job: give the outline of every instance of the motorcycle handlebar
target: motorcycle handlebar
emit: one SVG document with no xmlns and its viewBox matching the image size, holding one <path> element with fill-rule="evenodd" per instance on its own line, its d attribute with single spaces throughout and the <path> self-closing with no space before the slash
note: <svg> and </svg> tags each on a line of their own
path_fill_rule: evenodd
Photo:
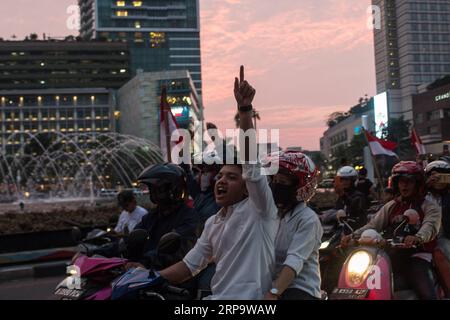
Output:
<svg viewBox="0 0 450 320">
<path fill-rule="evenodd" d="M 188 291 L 185 289 L 180 288 L 172 286 L 167 286 L 166 289 L 168 293 L 170 293 L 182 296 L 189 296 L 189 291 Z"/>
</svg>

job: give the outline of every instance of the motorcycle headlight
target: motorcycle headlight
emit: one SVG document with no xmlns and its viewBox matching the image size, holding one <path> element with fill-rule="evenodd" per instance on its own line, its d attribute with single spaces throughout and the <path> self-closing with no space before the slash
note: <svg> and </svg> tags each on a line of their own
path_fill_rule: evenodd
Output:
<svg viewBox="0 0 450 320">
<path fill-rule="evenodd" d="M 320 250 L 325 249 L 329 246 L 330 242 L 328 241 L 324 241 L 326 242 L 322 242 L 320 248 L 319 248 Z"/>
<path fill-rule="evenodd" d="M 372 263 L 372 256 L 365 251 L 357 251 L 351 256 L 348 262 L 347 267 L 347 281 L 350 286 L 355 287 L 359 286 L 366 278 L 370 270 Z"/>
</svg>

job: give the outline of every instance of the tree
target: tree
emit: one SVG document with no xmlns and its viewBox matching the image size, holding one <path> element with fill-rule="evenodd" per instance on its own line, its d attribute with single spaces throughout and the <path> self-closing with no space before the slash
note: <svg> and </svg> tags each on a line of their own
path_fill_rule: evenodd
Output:
<svg viewBox="0 0 450 320">
<path fill-rule="evenodd" d="M 411 159 L 415 159 L 415 152 L 411 144 L 410 139 L 410 130 L 411 122 L 406 120 L 405 121 L 403 115 L 399 118 L 392 118 L 390 119 L 387 127 L 383 130 L 382 134 L 384 139 L 395 142 L 399 145 L 395 151 L 401 160 Z"/>
</svg>

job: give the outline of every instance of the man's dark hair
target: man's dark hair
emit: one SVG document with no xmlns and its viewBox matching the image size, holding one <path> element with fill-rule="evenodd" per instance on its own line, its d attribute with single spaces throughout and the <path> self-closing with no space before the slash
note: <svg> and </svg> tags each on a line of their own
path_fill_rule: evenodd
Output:
<svg viewBox="0 0 450 320">
<path fill-rule="evenodd" d="M 358 173 L 360 174 L 358 175 L 361 175 L 366 176 L 368 173 L 366 168 L 361 168 L 363 169 L 360 169 Z"/>
<path fill-rule="evenodd" d="M 135 197 L 133 191 L 129 190 L 125 190 L 125 191 L 120 192 L 117 197 L 118 202 L 119 206 L 123 208 L 128 204 L 134 200 L 135 200 Z"/>
</svg>

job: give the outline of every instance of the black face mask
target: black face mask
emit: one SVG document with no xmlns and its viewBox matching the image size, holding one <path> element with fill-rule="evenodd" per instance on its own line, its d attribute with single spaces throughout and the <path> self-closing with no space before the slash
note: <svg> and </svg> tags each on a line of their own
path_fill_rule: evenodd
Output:
<svg viewBox="0 0 450 320">
<path fill-rule="evenodd" d="M 270 185 L 274 199 L 274 200 L 277 205 L 286 206 L 294 204 L 297 202 L 296 195 L 297 191 L 295 186 L 288 186 L 272 182 Z"/>
</svg>

